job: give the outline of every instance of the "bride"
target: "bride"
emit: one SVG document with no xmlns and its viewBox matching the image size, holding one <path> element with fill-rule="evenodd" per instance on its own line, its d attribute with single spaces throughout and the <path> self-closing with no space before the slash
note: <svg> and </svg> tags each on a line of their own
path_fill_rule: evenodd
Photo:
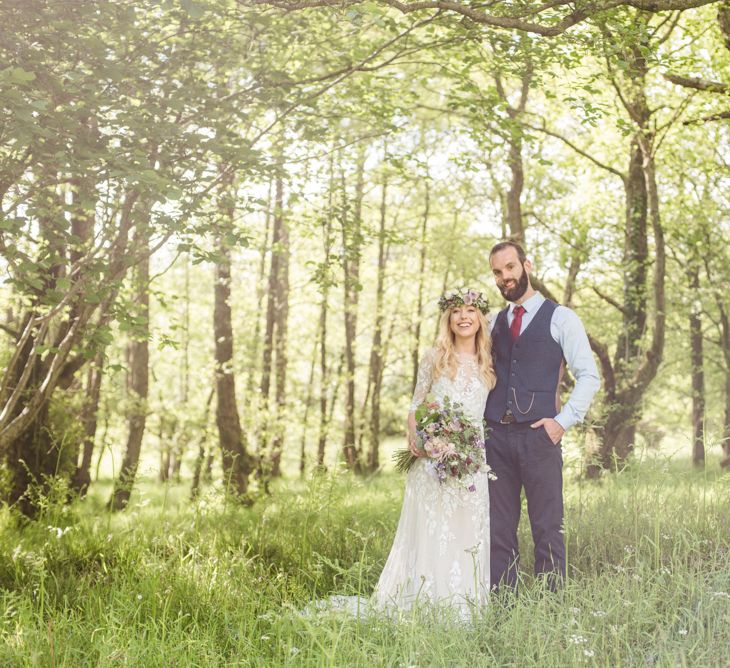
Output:
<svg viewBox="0 0 730 668">
<path fill-rule="evenodd" d="M 449 479 L 440 483 L 427 457 L 421 457 L 409 470 L 401 514 L 392 548 L 373 595 L 375 605 L 380 608 L 409 610 L 416 603 L 445 605 L 463 616 L 475 606 L 486 604 L 489 589 L 489 558 L 490 544 L 488 478 L 486 466 L 473 475 L 471 492 L 463 482 Z M 442 296 L 438 303 L 442 313 L 435 347 L 427 352 L 420 363 L 416 385 L 408 417 L 408 437 L 410 450 L 419 457 L 424 453 L 416 447 L 415 409 L 430 395 L 441 405 L 446 397 L 462 405 L 466 416 L 481 430 L 487 396 L 496 379 L 492 363 L 490 334 L 486 318 L 487 304 L 481 293 L 471 290 L 461 290 Z"/>
</svg>

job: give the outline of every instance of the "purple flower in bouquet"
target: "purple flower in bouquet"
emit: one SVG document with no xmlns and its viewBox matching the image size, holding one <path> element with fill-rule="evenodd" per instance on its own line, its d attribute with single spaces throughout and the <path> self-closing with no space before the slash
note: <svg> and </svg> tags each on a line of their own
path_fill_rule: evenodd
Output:
<svg viewBox="0 0 730 668">
<path fill-rule="evenodd" d="M 416 431 L 418 446 L 431 461 L 431 469 L 442 484 L 450 480 L 458 480 L 470 491 L 476 491 L 472 476 L 486 467 L 489 474 L 489 468 L 485 462 L 484 443 L 481 431 L 478 426 L 473 424 L 465 414 L 461 405 L 445 397 L 442 405 L 432 402 L 421 404 L 416 411 Z M 409 449 L 397 452 L 395 456 L 397 469 L 406 473 L 418 459 Z"/>
</svg>

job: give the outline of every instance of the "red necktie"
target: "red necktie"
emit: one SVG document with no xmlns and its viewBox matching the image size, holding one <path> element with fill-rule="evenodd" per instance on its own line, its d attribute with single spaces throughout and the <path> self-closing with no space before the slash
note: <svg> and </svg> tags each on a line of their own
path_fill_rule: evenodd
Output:
<svg viewBox="0 0 730 668">
<path fill-rule="evenodd" d="M 513 342 L 519 337 L 520 333 L 523 313 L 525 312 L 525 308 L 520 305 L 516 305 L 513 311 L 513 319 L 510 328 L 511 335 Z"/>
</svg>

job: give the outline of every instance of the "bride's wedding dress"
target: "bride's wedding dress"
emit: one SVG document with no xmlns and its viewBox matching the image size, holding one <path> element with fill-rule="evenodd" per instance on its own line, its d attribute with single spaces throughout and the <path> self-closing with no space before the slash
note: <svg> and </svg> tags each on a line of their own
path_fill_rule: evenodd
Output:
<svg viewBox="0 0 730 668">
<path fill-rule="evenodd" d="M 474 475 L 472 481 L 477 490 L 469 491 L 463 481 L 451 480 L 440 483 L 432 469 L 432 461 L 424 457 L 418 460 L 408 473 L 401 515 L 392 548 L 373 595 L 373 603 L 380 609 L 410 609 L 415 604 L 429 603 L 448 606 L 463 616 L 476 607 L 486 603 L 489 590 L 489 561 L 490 541 L 488 479 L 486 468 Z M 411 406 L 412 411 L 430 395 L 440 404 L 446 397 L 461 404 L 467 417 L 482 429 L 484 409 L 489 391 L 479 375 L 475 356 L 458 354 L 458 370 L 453 380 L 445 373 L 433 379 L 435 350 L 428 350 L 420 365 Z"/>
<path fill-rule="evenodd" d="M 465 484 L 464 480 L 450 480 L 440 483 L 432 469 L 432 461 L 424 457 L 415 463 L 408 474 L 401 514 L 392 548 L 372 597 L 337 595 L 316 601 L 304 610 L 305 615 L 321 611 L 343 612 L 358 617 L 409 610 L 416 605 L 434 605 L 446 607 L 462 619 L 468 619 L 471 613 L 487 602 L 490 584 L 490 539 L 488 478 L 486 466 Z M 457 354 L 458 368 L 454 380 L 445 375 L 433 379 L 435 350 L 428 350 L 420 364 L 410 410 L 415 410 L 429 395 L 441 405 L 447 395 L 451 401 L 461 403 L 466 416 L 482 430 L 484 411 L 489 390 L 479 376 L 475 356 Z M 475 492 L 466 488 L 473 483 Z"/>
</svg>

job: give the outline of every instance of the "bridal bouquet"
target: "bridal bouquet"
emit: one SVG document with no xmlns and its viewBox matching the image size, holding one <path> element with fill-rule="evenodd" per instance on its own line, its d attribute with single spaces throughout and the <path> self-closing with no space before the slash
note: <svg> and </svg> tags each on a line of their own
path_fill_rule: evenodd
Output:
<svg viewBox="0 0 730 668">
<path fill-rule="evenodd" d="M 465 415 L 461 405 L 445 397 L 443 405 L 433 402 L 427 402 L 420 405 L 415 411 L 417 445 L 431 461 L 429 462 L 438 479 L 442 483 L 450 479 L 462 480 L 481 470 L 491 471 L 485 461 L 484 444 L 480 430 Z M 418 459 L 408 448 L 395 453 L 396 469 L 401 472 L 407 472 Z M 468 484 L 467 489 L 472 492 L 476 489 L 473 484 Z"/>
</svg>

